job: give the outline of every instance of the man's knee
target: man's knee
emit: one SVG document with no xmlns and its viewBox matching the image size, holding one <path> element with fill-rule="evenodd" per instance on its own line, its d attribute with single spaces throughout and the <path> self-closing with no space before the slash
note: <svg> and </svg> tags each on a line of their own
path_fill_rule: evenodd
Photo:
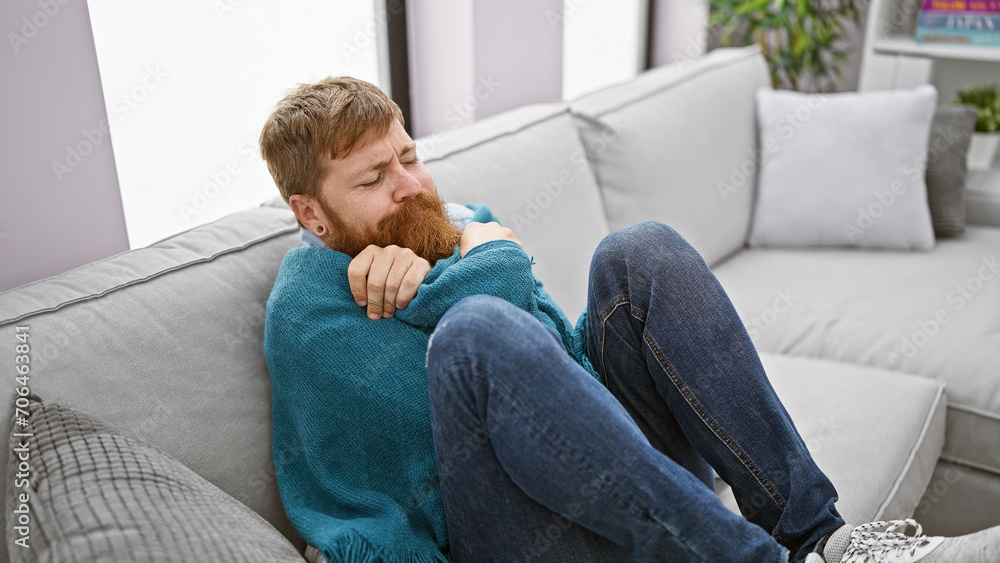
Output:
<svg viewBox="0 0 1000 563">
<path fill-rule="evenodd" d="M 672 228 L 662 223 L 653 221 L 647 221 L 613 232 L 604 238 L 595 252 L 593 263 L 599 267 L 610 262 L 647 257 L 662 259 L 667 259 L 672 255 L 679 252 L 685 254 L 693 253 L 697 254 L 680 234 Z"/>
<path fill-rule="evenodd" d="M 432 362 L 435 355 L 448 354 L 470 355 L 497 345 L 498 341 L 510 336 L 511 331 L 517 331 L 524 324 L 527 314 L 508 302 L 496 297 L 487 295 L 474 295 L 460 300 L 443 315 L 432 334 L 428 347 L 428 363 Z"/>
<path fill-rule="evenodd" d="M 427 359 L 428 376 L 432 382 L 447 372 L 457 372 L 455 366 L 483 366 L 514 365 L 516 358 L 530 357 L 534 354 L 550 355 L 563 349 L 553 333 L 535 317 L 506 301 L 496 297 L 484 295 L 475 295 L 463 299 L 451 307 L 439 321 L 428 342 Z M 502 370 L 484 370 L 490 372 L 490 377 L 521 377 L 518 373 L 506 373 Z"/>
<path fill-rule="evenodd" d="M 552 345 L 548 340 L 558 341 L 553 331 L 546 327 L 541 321 L 525 311 L 502 299 L 486 295 L 475 295 L 463 299 L 451 307 L 440 320 L 432 335 L 429 345 L 428 360 L 434 348 L 446 343 L 449 349 L 460 354 L 515 354 L 533 349 L 539 345 Z"/>
<path fill-rule="evenodd" d="M 516 309 L 513 305 L 499 298 L 488 295 L 474 295 L 460 300 L 443 315 L 434 332 L 447 334 L 456 333 L 462 334 L 477 333 L 491 330 L 492 319 L 504 319 L 511 313 L 510 309 Z"/>
<path fill-rule="evenodd" d="M 463 299 L 451 307 L 442 317 L 437 324 L 429 339 L 426 354 L 426 365 L 428 373 L 429 390 L 432 398 L 437 394 L 451 387 L 440 383 L 450 374 L 455 372 L 454 366 L 468 364 L 476 351 L 481 348 L 484 335 L 488 333 L 487 321 L 490 310 L 496 306 L 488 296 L 477 295 Z"/>
<path fill-rule="evenodd" d="M 431 336 L 430 349 L 434 343 L 448 342 L 457 338 L 477 340 L 491 331 L 489 319 L 501 315 L 504 304 L 509 305 L 502 300 L 495 297 L 484 295 L 474 295 L 461 300 L 451 307 L 441 318 Z"/>
</svg>

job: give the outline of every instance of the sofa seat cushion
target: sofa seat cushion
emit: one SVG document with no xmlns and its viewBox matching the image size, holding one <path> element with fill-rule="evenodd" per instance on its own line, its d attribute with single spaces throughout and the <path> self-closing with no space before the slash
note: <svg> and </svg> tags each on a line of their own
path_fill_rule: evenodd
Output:
<svg viewBox="0 0 1000 563">
<path fill-rule="evenodd" d="M 533 271 L 568 316 L 574 320 L 585 309 L 590 259 L 598 244 L 610 232 L 599 192 L 576 129 L 574 120 L 565 104 L 537 104 L 516 109 L 483 120 L 461 129 L 416 140 L 419 154 L 434 178 L 441 197 L 450 202 L 486 204 L 503 225 L 512 229 L 534 261 Z"/>
<path fill-rule="evenodd" d="M 945 429 L 945 400 L 942 385 L 938 382 L 879 369 L 817 359 L 762 353 L 761 359 L 770 380 L 819 466 L 833 482 L 841 497 L 836 506 L 847 522 L 856 524 L 876 520 L 909 517 L 918 505 L 932 475 L 943 446 Z M 720 486 L 720 496 L 731 509 L 738 513 L 731 490 Z"/>
<path fill-rule="evenodd" d="M 620 229 L 649 219 L 670 224 L 698 250 L 710 265 L 742 247 L 750 224 L 758 159 L 754 91 L 771 86 L 767 66 L 758 46 L 737 49 L 717 49 L 699 60 L 659 67 L 641 75 L 635 80 L 588 94 L 570 104 L 578 119 L 580 134 L 603 195 L 611 229 Z"/>
<path fill-rule="evenodd" d="M 285 252 L 299 243 L 299 229 L 290 210 L 262 207 L 235 214 L 143 248 L 121 254 L 0 294 L 0 331 L 13 336 L 16 326 L 30 326 L 31 391 L 47 399 L 86 411 L 164 451 L 265 518 L 302 550 L 305 546 L 285 517 L 275 480 L 271 449 L 271 404 L 270 381 L 263 352 L 264 307 Z M 0 386 L 0 403 L 12 405 L 15 385 Z M 5 381 L 14 381 L 14 362 L 3 362 L 0 372 Z M 11 418 L 0 419 L 0 432 L 9 433 Z M 11 449 L 5 447 L 0 454 L 0 466 L 5 466 Z"/>
<path fill-rule="evenodd" d="M 970 225 L 963 239 L 941 239 L 933 250 L 926 252 L 864 251 L 824 249 L 796 250 L 755 249 L 744 251 L 713 269 L 734 303 L 758 349 L 794 355 L 819 357 L 925 376 L 946 383 L 949 401 L 948 439 L 944 456 L 1000 474 L 1000 298 L 1000 229 Z"/>
</svg>

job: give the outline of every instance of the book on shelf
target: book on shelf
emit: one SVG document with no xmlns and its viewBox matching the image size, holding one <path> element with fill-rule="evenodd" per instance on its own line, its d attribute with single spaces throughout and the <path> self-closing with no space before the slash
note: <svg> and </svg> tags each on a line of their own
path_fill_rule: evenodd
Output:
<svg viewBox="0 0 1000 563">
<path fill-rule="evenodd" d="M 992 47 L 1000 47 L 1000 32 L 990 32 L 953 29 L 931 28 L 918 27 L 916 41 L 921 43 L 947 44 Z"/>
<path fill-rule="evenodd" d="M 921 12 L 980 12 L 1000 14 L 1000 0 L 922 0 Z"/>
<path fill-rule="evenodd" d="M 1000 13 L 995 14 L 978 12 L 921 12 L 918 16 L 918 26 L 922 28 L 929 28 L 953 30 L 962 30 L 988 32 L 1000 32 Z"/>
</svg>

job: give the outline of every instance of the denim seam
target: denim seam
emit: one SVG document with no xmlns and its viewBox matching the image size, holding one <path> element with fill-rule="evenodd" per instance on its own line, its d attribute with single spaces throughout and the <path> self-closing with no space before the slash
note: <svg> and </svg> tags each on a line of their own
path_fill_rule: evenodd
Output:
<svg viewBox="0 0 1000 563">
<path fill-rule="evenodd" d="M 779 509 L 784 510 L 786 502 L 773 484 L 766 478 L 761 470 L 753 461 L 731 438 L 714 419 L 710 417 L 690 390 L 681 380 L 676 371 L 667 360 L 652 338 L 647 338 L 648 333 L 644 331 L 643 340 L 653 353 L 661 368 L 677 389 L 686 402 L 702 421 L 731 452 L 754 477 L 758 484 L 762 487 Z"/>
<path fill-rule="evenodd" d="M 715 434 L 752 474 L 779 509 L 784 510 L 786 502 L 771 482 L 765 477 L 763 473 L 749 457 L 721 428 L 715 421 L 711 419 L 690 392 L 686 385 L 681 382 L 676 372 L 652 340 L 645 337 L 649 333 L 643 332 L 643 340 L 653 353 L 661 367 L 692 409 L 711 431 Z M 605 361 L 605 338 L 607 321 L 617 310 L 621 305 L 630 304 L 628 296 L 623 294 L 615 298 L 602 312 L 601 319 L 600 346 L 602 378 L 607 380 Z M 630 315 L 637 320 L 644 321 L 633 313 L 630 305 Z"/>
<path fill-rule="evenodd" d="M 601 312 L 601 320 L 599 340 L 600 364 L 600 373 L 602 381 L 605 386 L 609 388 L 605 358 L 606 329 L 609 319 L 617 310 L 619 306 L 629 303 L 629 299 L 627 295 L 623 294 L 613 299 Z"/>
<path fill-rule="evenodd" d="M 603 383 L 607 387 L 610 383 L 605 364 L 605 349 L 608 320 L 618 309 L 621 305 L 630 305 L 630 301 L 628 295 L 623 294 L 611 300 L 608 306 L 601 311 L 601 322 L 598 340 L 599 340 L 600 368 Z M 693 554 L 698 556 L 703 561 L 707 561 L 691 546 L 686 543 L 680 535 L 670 532 L 673 536 Z M 648 511 L 644 511 L 652 520 L 656 514 Z M 663 528 L 669 531 L 669 527 L 662 523 Z M 655 518 L 656 522 L 660 523 L 659 519 Z"/>
<path fill-rule="evenodd" d="M 611 300 L 609 304 L 601 311 L 601 323 L 599 337 L 599 344 L 601 379 L 606 387 L 610 384 L 610 379 L 607 375 L 605 363 L 605 349 L 608 320 L 622 305 L 629 305 L 630 316 L 644 323 L 644 319 L 637 317 L 636 313 L 631 306 L 628 294 L 622 294 Z M 696 550 L 685 542 L 681 536 L 675 533 L 671 532 L 672 535 L 692 553 L 701 557 Z M 646 511 L 646 512 L 652 520 L 654 513 Z M 661 523 L 664 528 L 670 530 L 667 526 Z M 659 523 L 659 518 L 655 520 Z"/>
<path fill-rule="evenodd" d="M 643 340 L 653 353 L 661 367 L 692 409 L 709 429 L 713 432 L 753 475 L 758 483 L 765 491 L 779 509 L 784 510 L 786 502 L 774 486 L 750 458 L 706 412 L 687 387 L 681 381 L 676 372 L 652 340 L 645 337 L 648 333 L 643 331 Z M 630 316 L 641 322 L 645 321 L 633 312 L 628 295 L 623 294 L 613 299 L 610 303 L 602 312 L 601 319 L 600 346 L 602 379 L 608 380 L 605 362 L 605 345 L 606 327 L 611 316 L 623 305 L 629 304 Z"/>
</svg>

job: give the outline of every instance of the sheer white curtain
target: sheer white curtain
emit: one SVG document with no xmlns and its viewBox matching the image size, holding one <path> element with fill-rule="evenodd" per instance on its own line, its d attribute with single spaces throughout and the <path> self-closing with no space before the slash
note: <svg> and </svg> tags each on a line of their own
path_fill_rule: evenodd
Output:
<svg viewBox="0 0 1000 563">
<path fill-rule="evenodd" d="M 244 0 L 177 0 L 154 2 L 115 0 L 89 0 L 89 6 L 131 249 L 141 247 L 176 233 L 256 205 L 278 194 L 258 152 L 257 138 L 266 117 L 286 91 L 299 83 L 314 81 L 330 75 L 351 75 L 379 84 L 379 58 L 384 18 L 373 1 L 341 0 L 285 0 L 281 2 L 256 2 Z"/>
</svg>

